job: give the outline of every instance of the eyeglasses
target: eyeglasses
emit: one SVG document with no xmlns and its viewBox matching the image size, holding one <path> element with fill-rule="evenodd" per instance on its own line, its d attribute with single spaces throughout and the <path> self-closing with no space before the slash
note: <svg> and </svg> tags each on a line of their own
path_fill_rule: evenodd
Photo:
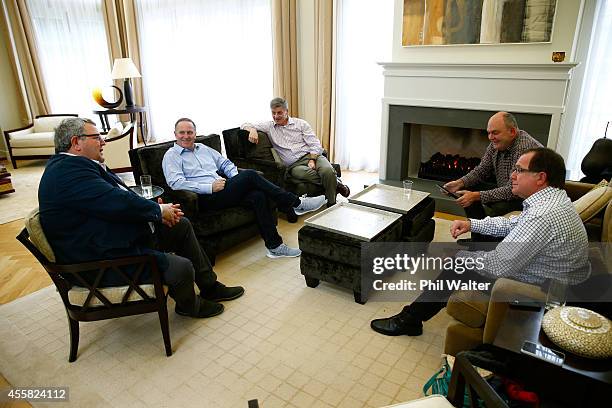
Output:
<svg viewBox="0 0 612 408">
<path fill-rule="evenodd" d="M 97 134 L 81 134 L 77 136 L 79 137 L 83 137 L 94 138 L 101 142 L 105 140 L 105 136 L 104 136 L 99 133 L 95 133 Z"/>
<path fill-rule="evenodd" d="M 516 165 L 513 169 L 513 172 L 516 172 L 517 174 L 526 173 L 537 173 L 537 172 L 517 166 Z"/>
<path fill-rule="evenodd" d="M 196 132 L 189 130 L 185 131 L 178 131 L 175 133 L 182 135 L 192 135 Z"/>
</svg>

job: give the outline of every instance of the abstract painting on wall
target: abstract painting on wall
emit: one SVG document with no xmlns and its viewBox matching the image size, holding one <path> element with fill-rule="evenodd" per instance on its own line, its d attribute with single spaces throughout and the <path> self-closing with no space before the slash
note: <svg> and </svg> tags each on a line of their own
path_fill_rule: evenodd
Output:
<svg viewBox="0 0 612 408">
<path fill-rule="evenodd" d="M 551 42 L 552 32 L 557 0 L 404 0 L 402 46 L 427 45 L 475 44 L 523 43 L 544 42 Z"/>
</svg>

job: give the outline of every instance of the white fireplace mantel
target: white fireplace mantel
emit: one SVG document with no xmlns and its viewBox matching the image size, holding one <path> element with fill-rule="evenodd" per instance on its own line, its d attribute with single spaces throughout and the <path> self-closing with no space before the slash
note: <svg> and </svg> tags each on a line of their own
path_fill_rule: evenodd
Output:
<svg viewBox="0 0 612 408">
<path fill-rule="evenodd" d="M 548 147 L 555 149 L 559 143 L 558 138 L 562 116 L 565 108 L 567 91 L 572 69 L 578 64 L 572 63 L 526 64 L 405 63 L 389 62 L 381 62 L 384 78 L 384 94 L 383 98 L 380 161 L 380 178 L 385 178 L 387 147 L 389 106 L 396 105 L 476 110 L 501 111 L 548 114 L 552 116 L 548 143 Z"/>
</svg>

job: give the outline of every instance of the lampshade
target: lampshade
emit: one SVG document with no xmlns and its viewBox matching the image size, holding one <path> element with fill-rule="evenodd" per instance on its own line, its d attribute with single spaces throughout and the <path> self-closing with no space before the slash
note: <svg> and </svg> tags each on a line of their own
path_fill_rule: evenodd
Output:
<svg viewBox="0 0 612 408">
<path fill-rule="evenodd" d="M 130 58 L 118 58 L 120 59 L 115 59 L 111 75 L 112 79 L 117 79 L 130 78 L 141 77 L 141 75 L 136 67 Z"/>
</svg>

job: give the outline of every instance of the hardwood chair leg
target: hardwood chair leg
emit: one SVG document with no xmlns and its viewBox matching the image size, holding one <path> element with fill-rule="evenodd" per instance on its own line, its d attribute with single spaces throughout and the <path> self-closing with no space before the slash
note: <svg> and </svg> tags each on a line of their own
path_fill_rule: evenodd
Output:
<svg viewBox="0 0 612 408">
<path fill-rule="evenodd" d="M 165 350 L 167 356 L 171 356 L 172 354 L 171 342 L 170 338 L 168 317 L 167 306 L 165 302 L 163 302 L 158 311 L 158 317 L 159 315 L 161 329 L 164 342 Z"/>
<path fill-rule="evenodd" d="M 70 340 L 70 347 L 69 362 L 73 362 L 76 361 L 79 342 L 79 323 L 77 320 L 73 320 L 69 315 L 68 317 L 69 322 Z"/>
</svg>

